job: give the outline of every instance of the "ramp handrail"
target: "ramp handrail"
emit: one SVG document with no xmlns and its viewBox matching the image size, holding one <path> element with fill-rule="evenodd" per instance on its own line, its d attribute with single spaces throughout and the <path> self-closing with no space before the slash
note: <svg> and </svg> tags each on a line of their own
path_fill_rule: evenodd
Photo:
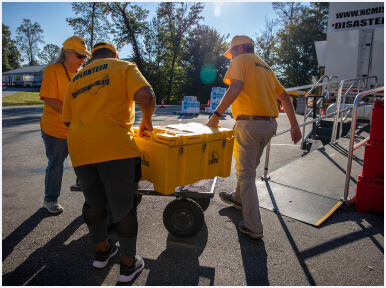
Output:
<svg viewBox="0 0 386 288">
<path fill-rule="evenodd" d="M 286 89 L 286 91 L 297 91 L 305 89 L 310 89 L 305 96 L 306 99 L 312 92 L 316 87 L 318 87 L 329 86 L 335 84 L 339 84 L 339 82 L 330 82 L 334 78 L 338 79 L 337 76 L 332 76 L 324 75 L 314 84 L 306 85 L 302 86 L 294 87 Z M 307 119 L 313 110 L 308 111 L 307 113 L 307 105 L 305 105 L 304 117 L 304 121 L 305 123 Z M 301 142 L 301 146 L 305 140 L 305 127 L 303 127 L 302 137 Z M 318 104 L 321 102 L 324 97 L 324 96 L 318 100 Z M 327 92 L 329 95 L 329 87 L 328 87 Z M 323 82 L 327 78 L 328 82 Z"/>
<path fill-rule="evenodd" d="M 315 122 L 321 121 L 322 119 L 337 115 L 338 113 L 342 113 L 347 111 L 349 112 L 355 108 L 353 107 L 348 107 L 350 108 L 345 108 L 338 111 L 338 109 L 334 112 L 329 113 L 323 116 L 318 117 L 318 118 L 303 122 L 303 123 L 299 124 L 299 127 L 304 127 L 311 124 Z M 269 159 L 270 151 L 270 145 L 271 141 L 270 140 L 266 146 L 266 157 L 265 161 L 264 174 L 261 178 L 263 180 L 267 180 L 271 177 L 267 176 L 268 172 Z M 366 93 L 366 96 L 372 94 L 383 91 L 383 86 L 370 90 L 360 93 L 362 94 Z M 276 133 L 273 137 L 281 135 L 291 131 L 291 128 L 286 128 Z M 362 106 L 366 104 L 367 103 L 364 103 L 359 106 Z M 356 123 L 355 122 L 354 131 L 355 132 Z M 360 146 L 357 145 L 358 149 Z M 311 86 L 313 85 L 309 85 L 307 86 Z M 353 129 L 352 126 L 351 129 Z M 288 88 L 287 91 L 289 90 Z"/>
<path fill-rule="evenodd" d="M 384 90 L 384 86 L 382 86 L 377 88 L 366 91 L 358 94 L 354 100 L 352 116 L 351 129 L 350 140 L 349 144 L 348 159 L 346 173 L 346 179 L 344 191 L 344 195 L 341 200 L 344 204 L 345 208 L 349 206 L 350 199 L 348 199 L 349 187 L 351 175 L 352 162 L 353 158 L 353 152 L 358 148 L 366 143 L 366 141 L 362 141 L 360 144 L 354 146 L 355 134 L 357 119 L 357 115 L 358 111 L 359 103 L 363 98 L 370 95 Z M 364 102 L 361 106 L 366 104 Z"/>
<path fill-rule="evenodd" d="M 345 102 L 346 96 L 352 89 L 357 82 L 363 81 L 373 78 L 375 79 L 375 88 L 378 85 L 377 76 L 373 75 L 375 76 L 360 77 L 347 79 L 342 80 L 339 87 L 338 94 L 336 101 L 336 108 L 338 113 L 335 115 L 333 124 L 333 128 L 331 138 L 331 143 L 335 143 L 337 138 L 336 136 L 337 132 L 338 122 L 341 122 L 341 102 L 343 106 L 342 109 L 344 109 Z M 343 102 L 342 100 L 342 96 L 343 88 L 344 84 L 348 82 L 352 82 L 353 80 L 354 82 L 346 92 L 344 95 Z M 339 138 L 342 132 L 342 130 L 343 122 L 340 126 L 339 136 Z M 359 88 L 359 84 L 358 82 L 358 86 Z"/>
<path fill-rule="evenodd" d="M 264 172 L 264 176 L 260 177 L 264 180 L 268 180 L 269 178 L 268 176 L 267 178 L 269 160 L 270 150 L 270 143 L 271 141 L 270 140 L 266 146 L 266 154 Z M 318 118 L 307 121 L 300 124 L 299 123 L 299 127 L 303 127 L 309 125 L 313 123 L 332 116 L 337 114 L 337 111 L 330 113 L 323 116 L 318 117 Z M 273 137 L 275 137 L 286 133 L 291 131 L 291 128 L 286 128 L 276 133 Z M 343 112 L 348 111 L 353 109 L 354 108 L 350 107 L 342 110 L 340 111 Z"/>
</svg>

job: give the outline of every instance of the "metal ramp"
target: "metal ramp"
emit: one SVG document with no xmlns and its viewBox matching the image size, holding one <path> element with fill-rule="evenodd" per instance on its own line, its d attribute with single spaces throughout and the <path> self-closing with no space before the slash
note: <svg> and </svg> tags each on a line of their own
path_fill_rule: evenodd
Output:
<svg viewBox="0 0 386 288">
<path fill-rule="evenodd" d="M 268 181 L 264 180 L 256 180 L 259 202 L 260 207 L 273 211 L 280 214 L 315 226 L 318 226 L 326 220 L 343 202 L 340 201 L 344 193 L 350 135 L 338 139 L 335 145 L 329 144 L 304 156 L 269 174 L 270 178 Z M 354 197 L 356 193 L 356 185 L 358 176 L 362 173 L 362 169 L 364 156 L 364 146 L 363 146 L 354 151 L 349 190 L 349 197 Z M 368 137 L 370 129 L 370 125 L 359 128 L 356 132 L 355 142 L 359 142 Z"/>
</svg>

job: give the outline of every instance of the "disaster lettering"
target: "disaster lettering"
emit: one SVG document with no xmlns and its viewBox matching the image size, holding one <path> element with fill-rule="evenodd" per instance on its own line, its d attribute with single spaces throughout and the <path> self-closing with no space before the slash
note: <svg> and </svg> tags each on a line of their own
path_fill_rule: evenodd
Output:
<svg viewBox="0 0 386 288">
<path fill-rule="evenodd" d="M 358 10 L 344 12 L 340 12 L 336 13 L 336 18 L 343 21 L 332 24 L 332 27 L 336 30 L 348 28 L 365 27 L 369 26 L 382 25 L 384 24 L 384 19 L 383 15 L 384 11 L 384 6 L 377 7 Z M 342 20 L 347 18 L 352 18 L 354 17 L 361 17 L 361 19 L 349 20 Z M 365 17 L 370 15 L 375 17 Z M 381 15 L 375 15 L 377 14 L 383 14 Z"/>
</svg>

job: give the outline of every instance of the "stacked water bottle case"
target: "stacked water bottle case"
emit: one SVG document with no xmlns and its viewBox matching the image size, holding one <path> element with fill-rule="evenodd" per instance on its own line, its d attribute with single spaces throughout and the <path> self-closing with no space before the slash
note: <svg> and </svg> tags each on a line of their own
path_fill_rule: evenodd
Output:
<svg viewBox="0 0 386 288">
<path fill-rule="evenodd" d="M 372 113 L 370 133 L 370 136 L 365 147 L 365 151 L 362 174 L 358 177 L 355 201 L 355 210 L 367 213 L 370 211 L 380 213 L 384 213 L 384 113 L 384 102 L 376 100 L 374 105 Z"/>
</svg>

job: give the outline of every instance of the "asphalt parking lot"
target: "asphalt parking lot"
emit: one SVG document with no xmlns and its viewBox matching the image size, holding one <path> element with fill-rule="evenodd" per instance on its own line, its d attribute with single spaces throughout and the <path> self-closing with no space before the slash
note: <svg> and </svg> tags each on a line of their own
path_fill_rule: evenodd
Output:
<svg viewBox="0 0 386 288">
<path fill-rule="evenodd" d="M 218 196 L 219 191 L 233 191 L 236 184 L 234 167 L 229 178 L 218 178 L 215 189 L 215 195 L 205 213 L 205 223 L 203 229 L 194 238 L 182 239 L 169 234 L 163 223 L 163 210 L 172 197 L 144 196 L 138 208 L 139 229 L 137 251 L 145 260 L 145 269 L 131 282 L 124 285 L 143 286 L 369 286 L 384 286 L 384 215 L 339 209 L 318 228 L 261 208 L 265 230 L 263 240 L 253 240 L 237 230 L 237 224 L 242 218 L 241 212 L 223 203 Z M 66 163 L 60 202 L 65 210 L 62 214 L 53 216 L 41 208 L 43 199 L 44 173 L 47 162 L 39 124 L 42 107 L 6 107 L 2 109 L 3 120 L 2 135 L 2 284 L 6 286 L 12 285 L 55 286 L 69 285 L 84 286 L 116 286 L 119 272 L 119 257 L 112 258 L 108 266 L 100 270 L 92 267 L 94 249 L 90 244 L 81 213 L 84 198 L 81 192 L 71 192 L 69 187 L 75 183 L 75 175 L 69 158 Z M 269 171 L 274 171 L 301 157 L 303 152 L 298 145 L 293 145 L 288 133 L 272 138 Z M 167 106 L 163 109 L 157 106 L 153 125 L 161 125 L 193 122 L 206 123 L 209 116 L 205 114 L 193 115 L 175 115 L 171 112 L 180 110 L 180 106 Z M 280 130 L 290 127 L 285 114 L 281 113 L 278 120 Z M 224 127 L 233 128 L 234 120 L 227 114 L 219 124 Z M 264 156 L 256 174 L 263 175 Z M 137 110 L 136 127 L 140 124 L 141 116 Z M 113 234 L 112 241 L 118 241 Z"/>
</svg>

